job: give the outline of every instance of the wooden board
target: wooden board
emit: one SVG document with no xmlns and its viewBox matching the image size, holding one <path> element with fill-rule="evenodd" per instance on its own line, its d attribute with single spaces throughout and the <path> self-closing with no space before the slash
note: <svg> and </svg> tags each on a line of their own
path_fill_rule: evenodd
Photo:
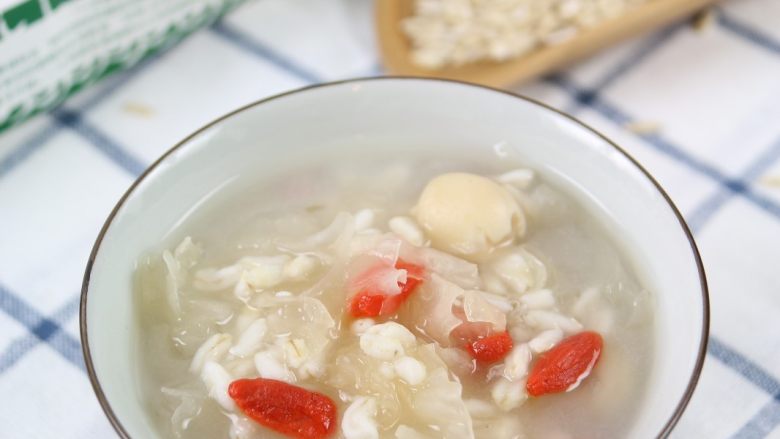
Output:
<svg viewBox="0 0 780 439">
<path fill-rule="evenodd" d="M 625 39 L 660 27 L 682 19 L 704 8 L 714 0 L 650 0 L 646 3 L 632 8 L 619 17 L 604 22 L 596 27 L 580 31 L 576 36 L 560 44 L 541 47 L 522 57 L 504 62 L 483 62 L 435 70 L 423 69 L 412 63 L 410 54 L 411 46 L 409 39 L 401 31 L 400 20 L 413 14 L 413 0 L 377 0 L 375 11 L 379 45 L 385 67 L 390 74 L 448 78 L 501 87 L 519 83 L 554 71 Z"/>
</svg>

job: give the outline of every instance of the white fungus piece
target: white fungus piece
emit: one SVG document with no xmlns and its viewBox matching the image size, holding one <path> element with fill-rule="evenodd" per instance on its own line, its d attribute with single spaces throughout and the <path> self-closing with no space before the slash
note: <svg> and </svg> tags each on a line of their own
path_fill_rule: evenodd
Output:
<svg viewBox="0 0 780 439">
<path fill-rule="evenodd" d="M 298 255 L 284 265 L 283 272 L 282 274 L 285 280 L 289 280 L 298 282 L 308 279 L 317 268 L 319 264 L 319 260 L 315 256 L 303 254 L 305 255 Z"/>
<path fill-rule="evenodd" d="M 531 350 L 528 344 L 523 343 L 515 346 L 513 348 L 504 360 L 504 369 L 503 373 L 504 377 L 512 381 L 517 381 L 526 377 L 529 370 L 529 365 L 532 358 Z"/>
<path fill-rule="evenodd" d="M 402 244 L 400 250 L 399 257 L 407 261 L 421 265 L 431 272 L 437 274 L 449 282 L 466 289 L 479 289 L 480 285 L 480 271 L 478 265 L 443 251 L 428 247 L 413 248 Z"/>
<path fill-rule="evenodd" d="M 528 397 L 525 387 L 526 384 L 524 380 L 515 381 L 511 381 L 504 378 L 499 378 L 495 383 L 491 389 L 491 396 L 495 404 L 503 411 L 509 411 L 520 406 Z"/>
<path fill-rule="evenodd" d="M 522 248 L 517 248 L 497 255 L 492 261 L 492 270 L 507 286 L 511 290 L 516 293 L 521 294 L 529 290 L 543 287 L 547 281 L 547 269 L 541 261 L 528 251 Z"/>
<path fill-rule="evenodd" d="M 467 321 L 472 322 L 480 322 L 491 323 L 494 330 L 498 332 L 503 332 L 506 328 L 506 316 L 505 311 L 488 302 L 482 292 L 476 291 L 465 291 L 461 298 L 457 299 L 455 304 L 459 303 L 462 307 L 464 315 Z"/>
<path fill-rule="evenodd" d="M 533 352 L 538 354 L 548 351 L 562 340 L 564 335 L 562 330 L 558 328 L 553 328 L 542 332 L 528 342 L 528 345 Z"/>
<path fill-rule="evenodd" d="M 203 343 L 198 349 L 194 355 L 190 367 L 190 371 L 194 373 L 200 372 L 204 366 L 205 363 L 209 361 L 220 361 L 228 351 L 231 346 L 232 337 L 228 334 L 214 334 Z"/>
<path fill-rule="evenodd" d="M 354 219 L 355 231 L 358 232 L 364 231 L 372 227 L 376 216 L 374 210 L 367 208 L 365 208 L 360 210 L 354 214 Z"/>
<path fill-rule="evenodd" d="M 167 397 L 179 401 L 170 418 L 171 424 L 176 435 L 181 435 L 182 431 L 187 429 L 192 420 L 200 413 L 202 401 L 202 396 L 197 392 L 192 390 L 179 388 L 161 387 L 160 392 Z"/>
<path fill-rule="evenodd" d="M 250 324 L 241 334 L 237 341 L 229 350 L 230 354 L 239 357 L 245 357 L 251 355 L 257 351 L 261 346 L 267 330 L 267 323 L 265 319 L 261 318 Z"/>
<path fill-rule="evenodd" d="M 378 425 L 376 420 L 377 412 L 377 403 L 375 399 L 370 397 L 359 396 L 348 406 L 344 413 L 341 424 L 342 433 L 345 439 L 379 439 L 379 434 Z"/>
<path fill-rule="evenodd" d="M 397 216 L 390 219 L 388 223 L 389 229 L 394 233 L 411 244 L 418 247 L 423 246 L 425 242 L 425 236 L 422 230 L 413 219 L 407 216 Z"/>
<path fill-rule="evenodd" d="M 269 349 L 269 350 L 258 352 L 254 357 L 255 366 L 260 377 L 269 379 L 273 379 L 290 383 L 294 383 L 296 379 L 295 375 L 289 369 L 283 360 L 283 356 L 276 349 Z"/>
<path fill-rule="evenodd" d="M 457 309 L 462 303 L 462 298 L 466 292 L 459 286 L 446 280 L 435 273 L 431 273 L 425 289 L 421 294 L 414 295 L 410 298 L 412 318 L 418 322 L 418 327 L 428 336 L 443 346 L 447 346 L 451 344 L 450 334 L 455 328 L 463 323 L 461 316 L 457 316 L 453 313 L 453 309 Z"/>
<path fill-rule="evenodd" d="M 525 322 L 530 326 L 539 329 L 550 329 L 559 328 L 565 333 L 571 334 L 573 333 L 580 332 L 583 328 L 579 322 L 573 318 L 565 316 L 553 311 L 545 310 L 532 310 L 525 314 Z"/>
<path fill-rule="evenodd" d="M 416 341 L 415 337 L 406 327 L 394 322 L 386 322 L 386 323 L 375 325 L 371 327 L 364 333 L 360 337 L 360 347 L 363 352 L 373 358 L 381 360 L 389 361 L 404 355 L 406 348 L 413 347 Z"/>
<path fill-rule="evenodd" d="M 517 203 L 509 192 L 499 184 L 485 177 L 464 173 L 450 173 L 438 176 L 431 180 L 423 190 L 414 211 L 417 220 L 435 247 L 460 255 L 474 255 L 490 250 L 493 246 L 509 239 L 516 233 L 520 235 L 525 232 L 525 221 L 524 216 Z"/>
<path fill-rule="evenodd" d="M 426 391 L 411 392 L 411 401 L 410 406 L 414 408 L 414 414 L 419 425 L 435 426 L 438 434 L 434 437 L 455 438 L 467 438 L 472 437 L 472 420 L 462 399 L 463 388 L 459 380 L 451 376 L 450 372 L 446 368 L 432 366 L 424 385 Z M 418 351 L 421 355 L 428 358 L 435 354 L 433 345 L 424 345 Z"/>
<path fill-rule="evenodd" d="M 233 379 L 229 373 L 219 364 L 213 361 L 207 361 L 204 365 L 201 373 L 201 377 L 208 391 L 208 395 L 213 399 L 224 409 L 228 411 L 235 411 L 235 404 L 228 394 L 228 388 Z"/>
<path fill-rule="evenodd" d="M 377 323 L 371 318 L 362 318 L 354 321 L 350 326 L 350 331 L 354 334 L 359 336 L 366 332 L 366 331 Z"/>
<path fill-rule="evenodd" d="M 393 296 L 401 293 L 403 284 L 407 283 L 407 277 L 408 273 L 406 269 L 399 269 L 393 266 L 393 262 L 387 263 L 370 256 L 369 260 L 375 264 L 371 269 L 356 275 L 348 281 L 349 296 L 354 298 L 353 294 L 370 289 L 373 294 L 381 294 L 389 296 Z"/>
<path fill-rule="evenodd" d="M 555 306 L 555 298 L 551 290 L 547 289 L 541 289 L 524 294 L 519 301 L 529 309 L 538 309 L 551 308 Z"/>
<path fill-rule="evenodd" d="M 409 356 L 404 356 L 395 360 L 393 364 L 395 373 L 400 378 L 408 384 L 412 386 L 418 385 L 424 381 L 427 375 L 426 367 L 421 361 Z"/>
</svg>

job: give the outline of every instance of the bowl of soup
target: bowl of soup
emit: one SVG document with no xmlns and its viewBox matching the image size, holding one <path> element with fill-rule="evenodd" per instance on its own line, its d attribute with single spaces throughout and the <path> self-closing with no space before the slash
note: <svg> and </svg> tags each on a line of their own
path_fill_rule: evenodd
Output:
<svg viewBox="0 0 780 439">
<path fill-rule="evenodd" d="M 259 101 L 216 120 L 169 150 L 132 185 L 107 219 L 90 257 L 82 292 L 81 333 L 89 375 L 101 405 L 120 436 L 127 438 L 485 438 L 570 438 L 661 437 L 669 434 L 693 392 L 703 361 L 708 329 L 707 288 L 697 248 L 677 209 L 655 180 L 620 148 L 581 122 L 539 103 L 508 93 L 458 82 L 412 78 L 372 78 L 313 86 Z"/>
</svg>

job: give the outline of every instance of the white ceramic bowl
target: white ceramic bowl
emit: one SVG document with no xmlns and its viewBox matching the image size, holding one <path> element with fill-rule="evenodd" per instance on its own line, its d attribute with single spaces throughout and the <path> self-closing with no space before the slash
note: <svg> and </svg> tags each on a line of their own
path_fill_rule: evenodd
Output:
<svg viewBox="0 0 780 439">
<path fill-rule="evenodd" d="M 695 244 L 679 212 L 653 178 L 615 144 L 583 124 L 542 104 L 505 92 L 457 82 L 410 78 L 374 78 L 314 86 L 262 100 L 227 115 L 199 130 L 166 153 L 139 178 L 118 203 L 105 224 L 94 247 L 84 278 L 81 308 L 81 334 L 88 371 L 100 403 L 120 436 L 134 439 L 158 437 L 141 402 L 134 353 L 137 331 L 131 282 L 136 259 L 143 252 L 156 247 L 197 207 L 219 190 L 239 184 L 245 176 L 294 168 L 309 159 L 343 153 L 344 148 L 387 149 L 400 153 L 421 148 L 443 156 L 455 150 L 492 149 L 496 144 L 520 152 L 527 164 L 563 184 L 614 230 L 639 264 L 656 299 L 656 350 L 653 364 L 647 364 L 648 391 L 629 438 L 648 438 L 667 435 L 681 414 L 692 393 L 702 365 L 708 332 L 708 300 L 704 274 Z"/>
</svg>

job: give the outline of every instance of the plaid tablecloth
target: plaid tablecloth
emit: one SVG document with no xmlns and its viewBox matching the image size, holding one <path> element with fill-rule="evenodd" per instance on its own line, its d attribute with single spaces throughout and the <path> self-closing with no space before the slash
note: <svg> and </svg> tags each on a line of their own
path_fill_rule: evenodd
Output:
<svg viewBox="0 0 780 439">
<path fill-rule="evenodd" d="M 87 256 L 99 229 L 115 202 L 138 174 L 171 145 L 213 118 L 256 99 L 311 83 L 382 73 L 373 36 L 371 3 L 367 0 L 265 0 L 249 3 L 172 49 L 69 100 L 64 106 L 0 136 L 0 438 L 106 438 L 115 436 L 97 403 L 84 371 L 78 333 L 78 293 Z M 572 113 L 611 137 L 642 162 L 669 192 L 695 231 L 710 282 L 712 324 L 707 360 L 696 393 L 673 435 L 678 438 L 780 438 L 780 149 L 780 0 L 733 0 L 718 6 L 713 24 L 699 31 L 684 23 L 626 43 L 562 73 L 515 89 Z"/>
</svg>

